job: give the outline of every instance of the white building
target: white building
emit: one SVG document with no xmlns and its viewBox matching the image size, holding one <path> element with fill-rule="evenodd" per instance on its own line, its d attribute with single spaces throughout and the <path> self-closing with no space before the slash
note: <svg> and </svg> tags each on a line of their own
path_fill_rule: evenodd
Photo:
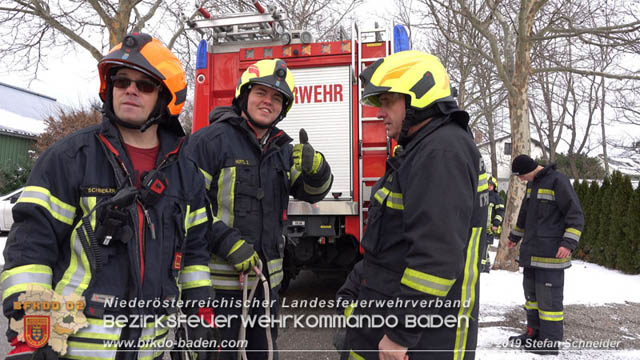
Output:
<svg viewBox="0 0 640 360">
<path fill-rule="evenodd" d="M 498 188 L 505 191 L 508 187 L 509 178 L 511 174 L 511 135 L 505 135 L 495 139 L 496 145 L 496 157 L 498 169 L 497 173 L 498 183 Z M 486 165 L 488 174 L 492 171 L 491 166 L 490 143 L 487 141 L 477 145 Z M 543 152 L 541 143 L 535 139 L 531 139 L 530 156 L 535 159 L 538 158 L 542 158 Z"/>
</svg>

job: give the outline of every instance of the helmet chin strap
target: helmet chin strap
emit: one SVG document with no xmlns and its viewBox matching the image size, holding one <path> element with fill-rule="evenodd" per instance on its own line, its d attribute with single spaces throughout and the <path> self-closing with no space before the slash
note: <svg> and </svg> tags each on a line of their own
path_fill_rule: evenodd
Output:
<svg viewBox="0 0 640 360">
<path fill-rule="evenodd" d="M 402 128 L 398 140 L 398 144 L 404 146 L 414 137 L 408 134 L 411 127 L 425 120 L 435 116 L 444 115 L 445 113 L 441 111 L 437 104 L 433 104 L 425 109 L 416 110 L 409 105 L 406 105 L 405 118 L 402 123 Z M 406 104 L 410 104 L 410 97 L 405 98 Z"/>
</svg>

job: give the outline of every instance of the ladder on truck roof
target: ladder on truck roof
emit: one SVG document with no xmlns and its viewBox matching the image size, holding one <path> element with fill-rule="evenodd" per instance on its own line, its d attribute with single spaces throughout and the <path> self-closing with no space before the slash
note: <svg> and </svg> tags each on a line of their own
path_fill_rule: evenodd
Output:
<svg viewBox="0 0 640 360">
<path fill-rule="evenodd" d="M 225 14 L 218 16 L 213 16 L 200 6 L 196 11 L 200 13 L 204 19 L 196 20 L 186 20 L 187 25 L 192 29 L 209 38 L 208 40 L 217 43 L 225 43 L 275 41 L 280 40 L 286 33 L 286 23 L 288 20 L 286 13 L 279 9 L 275 8 L 264 9 L 257 1 L 253 1 L 259 13 L 241 13 Z"/>
<path fill-rule="evenodd" d="M 358 77 L 358 128 L 360 149 L 359 160 L 359 193 L 360 231 L 361 237 L 363 233 L 364 221 L 369 207 L 364 204 L 369 202 L 372 187 L 375 183 L 384 173 L 384 166 L 390 151 L 390 140 L 386 136 L 383 120 L 376 117 L 377 109 L 361 105 L 363 87 L 360 79 Z M 376 28 L 359 31 L 357 25 L 353 25 L 353 29 L 359 48 L 355 55 L 359 74 L 369 65 L 376 61 L 393 53 L 394 43 L 391 38 L 393 33 L 389 28 Z M 378 166 L 369 166 L 374 164 Z"/>
</svg>

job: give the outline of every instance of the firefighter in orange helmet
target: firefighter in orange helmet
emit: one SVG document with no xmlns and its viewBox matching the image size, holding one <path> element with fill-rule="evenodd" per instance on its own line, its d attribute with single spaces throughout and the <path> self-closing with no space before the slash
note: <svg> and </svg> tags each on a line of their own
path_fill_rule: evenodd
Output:
<svg viewBox="0 0 640 360">
<path fill-rule="evenodd" d="M 148 34 L 128 35 L 99 62 L 100 96 L 104 103 L 102 123 L 76 132 L 53 145 L 41 155 L 34 166 L 22 195 L 13 209 L 15 223 L 10 231 L 4 253 L 5 265 L 2 275 L 4 313 L 8 318 L 19 321 L 29 313 L 10 306 L 22 295 L 38 285 L 49 299 L 56 293 L 63 296 L 83 296 L 87 326 L 72 331 L 63 341 L 51 341 L 38 349 L 31 345 L 34 336 L 27 334 L 23 343 L 15 330 L 10 329 L 7 334 L 13 348 L 9 357 L 13 359 L 56 359 L 60 357 L 78 359 L 135 359 L 140 358 L 161 359 L 165 350 L 161 345 L 169 332 L 164 321 L 177 311 L 178 300 L 210 301 L 212 294 L 208 264 L 209 256 L 205 238 L 208 220 L 204 181 L 197 168 L 183 152 L 184 133 L 177 119 L 187 94 L 185 75 L 180 61 L 158 40 Z M 204 322 L 190 332 L 192 337 L 214 339 L 214 332 L 204 324 L 212 318 L 211 308 L 183 308 Z M 127 320 L 125 326 L 114 326 L 105 321 L 115 316 Z M 135 322 L 141 316 L 156 318 L 148 327 Z M 51 328 L 69 325 L 56 322 L 57 317 L 50 316 Z M 213 357 L 214 352 L 201 352 L 198 359 Z M 111 347 L 106 341 L 130 340 Z M 161 306 L 153 306 L 155 300 L 162 300 Z"/>
</svg>

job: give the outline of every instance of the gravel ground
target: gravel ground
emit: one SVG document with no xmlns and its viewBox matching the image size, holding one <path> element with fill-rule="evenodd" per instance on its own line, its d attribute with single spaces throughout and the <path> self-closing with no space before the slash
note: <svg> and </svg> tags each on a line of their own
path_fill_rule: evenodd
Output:
<svg viewBox="0 0 640 360">
<path fill-rule="evenodd" d="M 622 304 L 611 304 L 600 306 L 570 305 L 565 306 L 565 340 L 603 341 L 602 340 L 620 341 L 619 349 L 640 351 L 640 303 L 629 303 Z M 337 360 L 339 357 L 333 346 L 334 329 L 298 329 L 289 327 L 280 330 L 278 340 L 279 360 L 304 360 L 309 359 L 326 360 Z M 303 272 L 291 285 L 285 296 L 290 304 L 293 300 L 312 299 L 316 297 L 326 300 L 333 299 L 335 293 L 342 283 L 342 278 L 338 276 L 326 277 L 318 277 L 309 272 Z M 501 328 L 509 330 L 516 334 L 525 328 L 525 312 L 518 306 L 504 310 L 499 314 L 488 314 L 487 321 L 482 321 L 483 316 L 481 313 L 480 336 L 482 337 L 483 328 Z M 282 314 L 333 314 L 335 309 L 284 308 Z M 0 354 L 6 354 L 10 348 L 5 341 L 0 341 Z M 0 317 L 0 331 L 4 332 L 8 326 L 5 317 Z M 488 360 L 492 358 L 489 352 Z M 492 349 L 490 345 L 487 349 Z"/>
<path fill-rule="evenodd" d="M 610 340 L 620 343 L 617 349 L 636 350 L 640 348 L 640 303 L 633 303 L 629 302 L 625 304 L 609 304 L 602 306 L 568 305 L 564 307 L 565 318 L 564 325 L 565 341 L 569 342 L 578 341 L 597 341 Z M 515 308 L 504 314 L 504 320 L 491 322 L 481 322 L 480 328 L 494 327 L 514 328 L 514 334 L 523 331 L 526 326 L 524 309 Z"/>
</svg>

